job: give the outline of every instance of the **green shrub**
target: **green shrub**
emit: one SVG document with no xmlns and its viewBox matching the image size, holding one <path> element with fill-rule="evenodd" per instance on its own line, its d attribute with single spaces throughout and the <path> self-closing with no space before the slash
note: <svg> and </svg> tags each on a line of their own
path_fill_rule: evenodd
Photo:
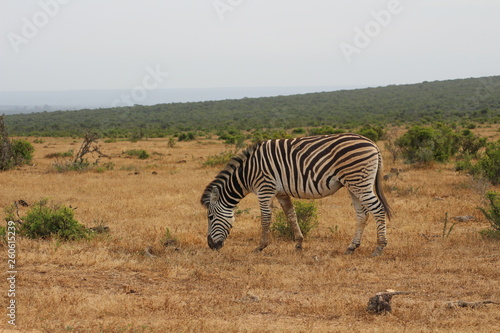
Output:
<svg viewBox="0 0 500 333">
<path fill-rule="evenodd" d="M 7 170 L 13 167 L 31 163 L 33 158 L 34 148 L 32 144 L 28 141 L 20 139 L 10 141 L 4 128 L 4 132 L 0 134 L 0 170 Z"/>
<path fill-rule="evenodd" d="M 124 152 L 126 154 L 130 156 L 135 156 L 140 159 L 146 159 L 150 157 L 146 150 L 139 149 L 135 149 L 133 150 L 128 150 Z"/>
<path fill-rule="evenodd" d="M 362 129 L 357 133 L 375 142 L 379 140 L 378 134 L 374 129 L 370 128 L 366 129 Z"/>
<path fill-rule="evenodd" d="M 216 167 L 225 166 L 231 159 L 235 154 L 235 153 L 230 150 L 229 151 L 225 151 L 215 155 L 211 155 L 207 157 L 206 161 L 205 161 L 201 164 L 205 167 Z"/>
<path fill-rule="evenodd" d="M 34 239 L 46 239 L 51 237 L 55 237 L 65 241 L 82 239 L 90 237 L 90 232 L 74 218 L 74 209 L 61 205 L 48 206 L 48 199 L 44 199 L 31 206 L 25 217 L 21 218 L 23 222 L 19 228 L 19 235 Z"/>
<path fill-rule="evenodd" d="M 231 130 L 223 130 L 216 133 L 219 137 L 219 140 L 224 140 L 224 143 L 229 145 L 234 144 L 239 147 L 242 147 L 246 138 L 244 134 L 239 130 L 233 129 L 229 129 Z"/>
<path fill-rule="evenodd" d="M 315 227 L 318 225 L 318 220 L 317 205 L 315 201 L 293 201 L 293 205 L 297 216 L 297 221 L 304 237 Z M 272 231 L 279 236 L 284 238 L 294 240 L 293 231 L 288 222 L 286 218 L 286 214 L 282 211 L 279 211 L 275 216 L 275 221 L 271 227 Z"/>
<path fill-rule="evenodd" d="M 494 185 L 500 184 L 500 141 L 495 142 L 487 144 L 484 154 L 478 159 L 476 163 L 473 163 L 471 155 L 465 155 L 462 160 L 456 163 L 456 167 L 457 171 L 465 171 L 473 175 L 478 175 L 483 177 L 490 181 Z"/>
<path fill-rule="evenodd" d="M 476 168 L 477 168 L 477 172 L 492 182 L 493 185 L 497 185 L 500 184 L 500 140 L 495 143 L 490 143 L 486 148 L 484 155 L 478 160 Z"/>
<path fill-rule="evenodd" d="M 73 150 L 69 150 L 66 152 L 62 152 L 50 153 L 46 155 L 45 154 L 45 158 L 60 158 L 73 157 Z"/>
<path fill-rule="evenodd" d="M 170 137 L 167 144 L 168 148 L 174 148 L 176 145 L 176 140 L 172 137 Z"/>
<path fill-rule="evenodd" d="M 284 130 L 263 130 L 259 129 L 259 130 L 254 131 L 251 136 L 251 139 L 252 143 L 262 142 L 262 141 L 274 139 L 286 139 L 293 138 L 293 136 L 289 134 Z"/>
<path fill-rule="evenodd" d="M 489 237 L 500 239 L 500 192 L 490 191 L 486 195 L 489 202 L 489 207 L 485 209 L 486 208 L 479 208 L 490 223 L 492 228 L 480 231 L 482 235 Z"/>
<path fill-rule="evenodd" d="M 487 144 L 487 139 L 477 136 L 471 131 L 468 129 L 466 129 L 461 132 L 461 134 L 458 138 L 460 148 L 462 155 L 469 155 L 473 157 L 477 157 L 480 149 L 484 148 Z"/>
<path fill-rule="evenodd" d="M 306 132 L 307 131 L 303 128 L 296 128 L 292 130 L 292 134 L 297 135 L 305 134 Z"/>
<path fill-rule="evenodd" d="M 413 126 L 403 135 L 396 141 L 396 145 L 400 147 L 402 154 L 409 163 L 416 164 L 422 166 L 427 165 L 434 161 L 439 162 L 446 162 L 452 156 L 456 154 L 459 148 L 458 138 L 451 128 L 445 125 L 439 123 L 431 127 Z"/>
<path fill-rule="evenodd" d="M 183 132 L 185 133 L 181 133 L 178 137 L 178 141 L 192 141 L 196 139 L 196 137 L 195 133 L 191 132 Z"/>
<path fill-rule="evenodd" d="M 341 129 L 337 129 L 330 126 L 325 126 L 318 128 L 314 128 L 310 129 L 309 134 L 312 135 L 319 135 L 336 134 L 340 134 L 345 133 L 345 131 Z"/>
<path fill-rule="evenodd" d="M 361 128 L 357 133 L 366 137 L 375 142 L 379 141 L 380 140 L 385 136 L 386 132 L 381 126 L 374 126 L 368 125 Z"/>
</svg>

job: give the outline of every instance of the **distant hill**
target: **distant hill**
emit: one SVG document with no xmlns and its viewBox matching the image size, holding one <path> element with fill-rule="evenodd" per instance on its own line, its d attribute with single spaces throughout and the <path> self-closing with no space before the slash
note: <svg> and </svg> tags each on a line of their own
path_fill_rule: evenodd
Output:
<svg viewBox="0 0 500 333">
<path fill-rule="evenodd" d="M 423 123 L 439 121 L 449 122 L 466 120 L 485 122 L 500 122 L 500 76 L 427 82 L 417 84 L 397 85 L 383 87 L 315 93 L 287 96 L 236 99 L 230 100 L 183 103 L 160 104 L 149 106 L 139 105 L 124 107 L 47 112 L 26 114 L 6 115 L 5 121 L 10 133 L 14 135 L 74 135 L 87 129 L 100 131 L 106 136 L 119 136 L 131 131 L 140 131 L 149 136 L 162 135 L 187 130 L 217 130 L 230 128 L 248 130 L 266 128 L 290 128 L 328 125 L 351 128 L 367 124 L 380 125 L 399 123 Z"/>
</svg>

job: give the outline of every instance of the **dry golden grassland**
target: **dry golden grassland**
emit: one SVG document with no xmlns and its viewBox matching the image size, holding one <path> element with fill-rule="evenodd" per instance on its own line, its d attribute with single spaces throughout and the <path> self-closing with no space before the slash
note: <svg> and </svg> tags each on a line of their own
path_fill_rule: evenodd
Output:
<svg viewBox="0 0 500 333">
<path fill-rule="evenodd" d="M 481 188 L 465 175 L 454 172 L 452 165 L 435 165 L 433 169 L 413 170 L 400 162 L 394 164 L 385 150 L 385 171 L 398 167 L 404 170 L 385 181 L 384 188 L 396 215 L 388 225 L 388 244 L 382 256 L 373 258 L 369 256 L 376 245 L 375 224 L 371 216 L 360 248 L 350 257 L 343 254 L 354 233 L 354 211 L 348 194 L 343 188 L 335 195 L 318 201 L 320 223 L 305 239 L 303 252 L 296 251 L 292 242 L 275 237 L 272 244 L 258 255 L 252 252 L 258 244 L 260 231 L 258 203 L 254 195 L 247 196 L 239 205 L 240 213 L 224 248 L 217 252 L 209 249 L 206 243 L 207 222 L 206 213 L 199 202 L 202 191 L 220 169 L 201 166 L 206 157 L 226 150 L 221 141 L 204 139 L 168 148 L 168 139 L 157 139 L 135 142 L 100 143 L 102 152 L 110 155 L 110 160 L 102 157 L 101 162 L 114 162 L 112 171 L 55 173 L 51 166 L 56 160 L 45 158 L 48 153 L 78 150 L 81 141 L 68 138 L 48 138 L 42 143 L 35 143 L 34 165 L 0 173 L 1 194 L 0 205 L 3 209 L 21 198 L 30 204 L 48 196 L 52 202 L 74 207 L 77 220 L 89 227 L 106 224 L 111 232 L 88 241 L 62 242 L 55 240 L 30 240 L 18 236 L 17 313 L 17 328 L 47 332 L 500 332 L 500 306 L 493 304 L 480 308 L 446 308 L 448 301 L 500 300 L 500 242 L 482 238 L 477 232 L 490 226 L 476 207 L 481 204 Z M 393 312 L 385 315 L 376 315 L 365 312 L 368 298 L 388 288 L 412 293 L 393 297 Z M 456 224 L 449 234 L 442 237 L 446 213 L 449 217 L 447 231 L 454 221 L 451 216 L 474 215 L 476 220 Z M 0 330 L 9 327 L 6 323 L 7 282 L 2 278 L 2 318 Z M 130 149 L 146 149 L 152 156 L 148 159 L 129 158 L 122 152 Z M 174 245 L 163 246 L 167 227 L 178 242 Z M 477 130 L 484 135 L 498 138 L 499 132 L 495 128 Z M 1 246 L 0 251 L 7 253 L 6 245 Z M 152 257 L 144 250 L 150 246 Z M 2 267 L 6 271 L 7 263 L 5 258 Z"/>
</svg>

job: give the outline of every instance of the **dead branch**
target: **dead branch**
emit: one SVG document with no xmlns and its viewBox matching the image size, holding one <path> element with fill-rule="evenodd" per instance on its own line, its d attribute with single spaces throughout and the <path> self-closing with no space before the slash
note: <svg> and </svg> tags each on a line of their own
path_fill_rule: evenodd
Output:
<svg viewBox="0 0 500 333">
<path fill-rule="evenodd" d="M 467 302 L 459 300 L 458 301 L 452 302 L 447 302 L 446 307 L 451 309 L 456 308 L 462 307 L 463 308 L 478 308 L 483 307 L 487 304 L 500 304 L 500 302 L 496 302 L 487 300 L 475 302 Z"/>
<path fill-rule="evenodd" d="M 379 292 L 369 299 L 368 304 L 366 310 L 369 312 L 377 314 L 382 314 L 393 311 L 390 303 L 393 296 L 403 294 L 408 294 L 411 292 L 400 291 L 396 291 L 389 289 L 384 292 Z"/>
<path fill-rule="evenodd" d="M 99 157 L 104 156 L 105 156 L 100 150 L 98 142 L 99 137 L 97 133 L 95 133 L 87 131 L 84 136 L 84 141 L 83 141 L 77 154 L 76 155 L 73 163 L 77 164 L 77 163 L 81 164 L 85 161 L 84 157 L 88 154 L 91 154 L 95 152 L 99 153 Z"/>
</svg>

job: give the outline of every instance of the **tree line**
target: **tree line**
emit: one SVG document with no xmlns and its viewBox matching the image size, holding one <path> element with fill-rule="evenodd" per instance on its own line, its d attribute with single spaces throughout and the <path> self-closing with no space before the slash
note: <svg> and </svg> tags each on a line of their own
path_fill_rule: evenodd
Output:
<svg viewBox="0 0 500 333">
<path fill-rule="evenodd" d="M 122 107 L 18 114 L 5 116 L 5 122 L 11 134 L 18 136 L 79 136 L 87 130 L 98 131 L 103 137 L 160 137 L 173 135 L 189 131 L 200 131 L 213 132 L 233 129 L 247 131 L 267 129 L 280 129 L 289 130 L 300 127 L 323 127 L 327 126 L 349 130 L 367 125 L 380 126 L 408 124 L 421 125 L 443 122 L 448 124 L 455 123 L 465 126 L 468 122 L 491 123 L 500 123 L 500 76 L 491 77 L 463 79 L 340 91 L 303 94 L 299 95 L 198 102 L 161 104 L 150 106 L 136 105 L 128 107 Z"/>
</svg>

